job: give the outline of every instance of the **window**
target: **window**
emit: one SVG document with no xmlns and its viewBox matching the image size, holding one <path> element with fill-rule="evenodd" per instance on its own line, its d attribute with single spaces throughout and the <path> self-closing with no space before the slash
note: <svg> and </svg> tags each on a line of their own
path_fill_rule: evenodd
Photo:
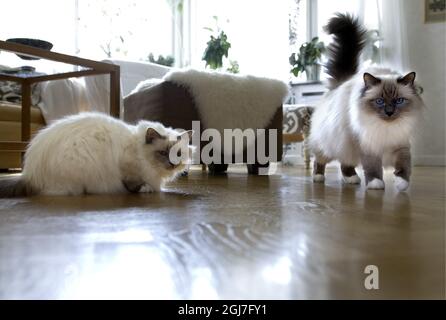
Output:
<svg viewBox="0 0 446 320">
<path fill-rule="evenodd" d="M 45 40 L 50 42 L 54 45 L 52 50 L 69 54 L 75 54 L 75 48 L 74 36 L 75 30 L 75 10 L 74 1 L 64 1 L 42 0 L 37 1 L 21 0 L 15 0 L 2 4 L 7 8 L 2 11 L 2 16 L 0 20 L 0 39 L 5 40 L 12 38 L 33 38 Z M 63 70 L 70 71 L 73 67 L 69 65 L 51 62 L 46 60 L 28 61 L 17 58 L 14 54 L 0 52 L 0 64 L 12 67 L 17 67 L 25 65 L 31 65 L 44 72 L 51 72 L 57 70 Z"/>
<path fill-rule="evenodd" d="M 317 0 L 317 33 L 322 41 L 329 42 L 330 38 L 323 30 L 323 28 L 328 21 L 336 12 L 345 13 L 351 13 L 359 17 L 359 18 L 365 25 L 367 29 L 378 29 L 378 1 L 374 0 L 342 0 L 344 1 Z"/>
<path fill-rule="evenodd" d="M 136 60 L 146 60 L 151 52 L 156 58 L 159 54 L 165 56 L 174 54 L 172 37 L 174 25 L 172 5 L 167 0 L 153 0 L 149 1 L 143 0 L 124 1 L 102 0 L 83 0 L 78 2 L 78 16 L 77 33 L 78 53 L 82 56 L 98 59 L 109 58 L 122 58 Z"/>
<path fill-rule="evenodd" d="M 380 10 L 381 0 L 344 0 L 340 1 L 326 0 L 301 0 L 300 7 L 306 9 L 308 19 L 305 26 L 307 38 L 301 42 L 308 41 L 317 36 L 327 45 L 328 45 L 332 38 L 322 30 L 329 20 L 336 12 L 345 13 L 350 13 L 358 17 L 360 21 L 364 24 L 368 31 L 366 45 L 363 51 L 362 60 L 365 65 L 380 62 L 380 43 L 381 39 L 380 22 Z M 327 78 L 323 73 L 321 78 Z M 305 77 L 301 76 L 302 81 Z"/>
<path fill-rule="evenodd" d="M 174 55 L 174 48 L 173 35 L 175 27 L 175 8 L 174 3 L 181 0 L 133 0 L 125 1 L 103 0 L 66 0 L 62 1 L 46 0 L 33 1 L 27 0 L 8 1 L 6 6 L 9 12 L 21 14 L 4 14 L 0 22 L 0 38 L 4 40 L 15 37 L 39 38 L 54 43 L 53 51 L 69 54 L 78 54 L 84 57 L 101 60 L 109 57 L 139 60 L 145 60 L 151 52 L 156 56 L 161 55 Z"/>
<path fill-rule="evenodd" d="M 287 61 L 291 52 L 296 52 L 301 44 L 317 35 L 326 43 L 331 39 L 321 29 L 335 12 L 351 12 L 357 14 L 364 21 L 368 28 L 379 30 L 378 5 L 382 0 L 288 0 L 284 1 L 262 0 L 134 0 L 125 1 L 105 0 L 67 0 L 63 1 L 43 0 L 38 1 L 17 0 L 8 1 L 8 12 L 20 12 L 20 19 L 15 15 L 4 15 L 0 21 L 0 38 L 5 39 L 12 37 L 26 37 L 41 38 L 52 42 L 54 46 L 53 50 L 99 60 L 109 58 L 136 60 L 147 60 L 149 54 L 175 57 L 177 67 L 190 66 L 203 69 L 205 64 L 202 57 L 211 33 L 206 27 L 216 29 L 217 25 L 227 34 L 230 43 L 229 58 L 238 62 L 241 73 L 289 80 L 291 67 Z"/>
<path fill-rule="evenodd" d="M 229 51 L 229 59 L 236 60 L 239 64 L 241 73 L 277 78 L 287 80 L 289 76 L 289 66 L 288 61 L 289 51 L 288 26 L 289 18 L 289 3 L 285 1 L 255 0 L 192 0 L 191 13 L 191 55 L 190 60 L 193 67 L 204 68 L 205 62 L 201 60 L 208 41 L 212 33 L 206 27 L 216 28 L 216 20 L 212 17 L 217 16 L 218 25 L 227 34 L 231 47 Z"/>
<path fill-rule="evenodd" d="M 41 0 L 37 1 L 21 0 L 15 0 L 2 4 L 6 7 L 2 12 L 2 16 L 0 20 L 0 37 L 3 41 L 9 38 L 19 38 L 23 37 L 30 38 L 35 38 L 49 41 L 54 44 L 54 50 L 64 52 L 70 54 L 74 53 L 74 49 L 75 9 L 75 4 L 73 0 L 65 1 Z"/>
</svg>

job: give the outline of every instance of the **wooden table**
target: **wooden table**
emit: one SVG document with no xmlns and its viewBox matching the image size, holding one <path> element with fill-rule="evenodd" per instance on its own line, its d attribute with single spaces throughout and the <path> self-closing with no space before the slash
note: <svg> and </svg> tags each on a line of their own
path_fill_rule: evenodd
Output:
<svg viewBox="0 0 446 320">
<path fill-rule="evenodd" d="M 105 74 L 110 74 L 110 114 L 115 117 L 119 118 L 120 104 L 120 67 L 117 65 L 90 60 L 64 54 L 53 52 L 24 45 L 2 41 L 0 41 L 0 51 L 7 51 L 27 56 L 35 57 L 82 67 L 83 70 L 66 72 L 55 73 L 44 75 L 13 75 L 0 73 L 0 80 L 12 81 L 20 83 L 22 87 L 21 133 L 21 141 L 0 141 L 0 151 L 15 152 L 24 152 L 31 137 L 31 86 L 37 83 L 46 81 Z"/>
</svg>

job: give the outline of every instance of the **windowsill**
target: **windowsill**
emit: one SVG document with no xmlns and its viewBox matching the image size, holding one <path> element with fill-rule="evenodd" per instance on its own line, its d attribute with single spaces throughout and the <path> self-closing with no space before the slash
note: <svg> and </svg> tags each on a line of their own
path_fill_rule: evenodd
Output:
<svg viewBox="0 0 446 320">
<path fill-rule="evenodd" d="M 313 85 L 321 85 L 326 83 L 326 81 L 319 80 L 303 81 L 295 80 L 291 80 L 289 84 L 292 86 L 296 86 Z"/>
</svg>

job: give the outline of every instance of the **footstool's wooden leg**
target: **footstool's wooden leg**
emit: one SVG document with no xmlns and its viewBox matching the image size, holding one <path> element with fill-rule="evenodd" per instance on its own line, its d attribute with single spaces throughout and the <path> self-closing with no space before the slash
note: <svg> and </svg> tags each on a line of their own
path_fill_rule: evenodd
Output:
<svg viewBox="0 0 446 320">
<path fill-rule="evenodd" d="M 269 162 L 265 164 L 262 164 L 264 165 L 258 163 L 252 164 L 247 164 L 248 173 L 252 175 L 259 175 L 259 169 L 261 168 L 265 168 L 265 169 L 269 168 Z"/>
<path fill-rule="evenodd" d="M 209 173 L 214 175 L 219 174 L 223 174 L 227 171 L 228 165 L 229 164 L 216 164 L 212 163 L 208 165 Z"/>
</svg>

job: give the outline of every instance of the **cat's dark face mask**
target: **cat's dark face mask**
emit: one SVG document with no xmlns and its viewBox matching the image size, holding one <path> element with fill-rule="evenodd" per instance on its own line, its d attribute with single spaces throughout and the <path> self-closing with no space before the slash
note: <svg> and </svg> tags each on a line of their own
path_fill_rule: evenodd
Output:
<svg viewBox="0 0 446 320">
<path fill-rule="evenodd" d="M 385 121 L 392 121 L 399 118 L 402 115 L 411 111 L 412 103 L 412 97 L 415 93 L 414 85 L 415 73 L 412 72 L 404 77 L 393 80 L 383 80 L 368 73 L 364 73 L 364 87 L 362 95 L 364 99 L 368 111 L 376 114 L 381 119 Z"/>
<path fill-rule="evenodd" d="M 152 148 L 153 155 L 156 161 L 166 170 L 174 170 L 184 166 L 183 162 L 189 158 L 189 148 L 181 148 L 181 143 L 185 143 L 186 147 L 193 131 L 187 131 L 181 134 L 177 138 L 177 140 L 171 141 L 166 137 L 158 133 L 155 129 L 149 128 L 146 135 L 146 144 L 150 144 Z M 182 138 L 188 139 L 183 142 Z M 186 154 L 182 155 L 184 151 Z"/>
</svg>

